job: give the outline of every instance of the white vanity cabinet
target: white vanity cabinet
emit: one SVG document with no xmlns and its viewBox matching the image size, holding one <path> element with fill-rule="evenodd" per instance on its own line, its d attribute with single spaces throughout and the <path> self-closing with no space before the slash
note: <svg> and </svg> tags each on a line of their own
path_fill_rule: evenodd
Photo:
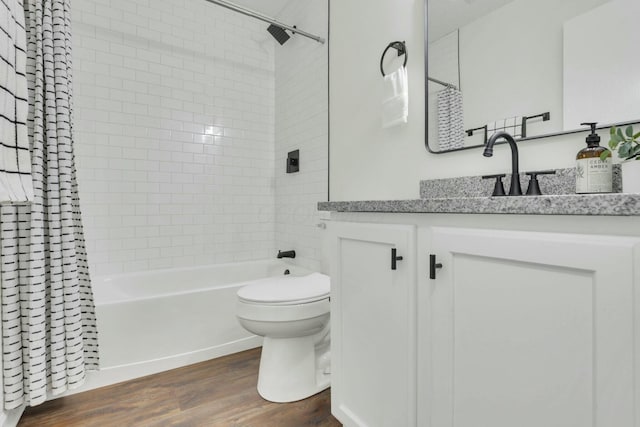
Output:
<svg viewBox="0 0 640 427">
<path fill-rule="evenodd" d="M 379 224 L 358 222 L 377 218 L 369 214 L 341 215 L 340 222 L 330 221 L 332 292 L 332 411 L 345 426 L 442 427 L 640 427 L 640 346 L 637 340 L 640 332 L 640 275 L 640 237 L 620 237 L 583 233 L 584 223 L 566 232 L 558 232 L 558 226 L 546 228 L 524 221 L 520 232 L 518 220 L 501 230 L 492 219 L 473 221 L 474 227 L 461 226 L 466 220 L 442 216 L 416 215 L 382 215 Z M 394 272 L 390 269 L 390 251 L 394 247 L 402 258 Z M 429 280 L 429 254 L 442 265 Z"/>
<path fill-rule="evenodd" d="M 415 362 L 416 355 L 415 278 L 415 226 L 341 223 L 332 223 L 329 227 L 331 238 L 329 249 L 333 254 L 331 267 L 332 289 L 331 299 L 332 381 L 332 411 L 345 426 L 376 426 L 395 427 L 416 425 Z M 395 260 L 395 270 L 392 269 L 392 251 L 403 260 Z"/>
<path fill-rule="evenodd" d="M 633 266 L 640 266 L 638 250 L 640 239 L 591 235 L 436 227 L 421 231 L 421 239 L 444 267 L 436 271 L 436 280 L 422 280 L 419 311 L 419 331 L 420 401 L 429 400 L 429 410 L 420 411 L 418 426 L 445 427 L 575 427 L 596 426 L 635 427 L 634 364 L 638 362 L 634 349 L 635 288 L 638 283 Z"/>
</svg>

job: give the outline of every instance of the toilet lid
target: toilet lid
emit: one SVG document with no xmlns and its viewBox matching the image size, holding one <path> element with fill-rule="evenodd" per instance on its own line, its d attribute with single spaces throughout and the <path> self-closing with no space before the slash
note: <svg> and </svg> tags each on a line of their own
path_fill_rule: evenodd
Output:
<svg viewBox="0 0 640 427">
<path fill-rule="evenodd" d="M 296 304 L 313 302 L 324 299 L 329 297 L 330 289 L 330 278 L 326 275 L 319 273 L 314 273 L 304 276 L 280 276 L 261 279 L 239 289 L 237 293 L 239 299 L 248 302 L 267 304 Z"/>
</svg>

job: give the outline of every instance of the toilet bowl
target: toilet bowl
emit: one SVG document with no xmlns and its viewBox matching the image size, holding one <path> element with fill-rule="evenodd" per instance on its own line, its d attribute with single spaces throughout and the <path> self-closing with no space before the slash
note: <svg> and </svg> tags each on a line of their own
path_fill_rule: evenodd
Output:
<svg viewBox="0 0 640 427">
<path fill-rule="evenodd" d="M 257 390 L 264 399 L 274 402 L 290 402 L 303 399 L 328 388 L 330 384 L 330 332 L 329 328 L 330 310 L 330 282 L 328 276 L 318 273 L 313 273 L 306 276 L 282 276 L 258 280 L 247 285 L 238 290 L 237 315 L 240 324 L 249 331 L 264 338 L 260 363 Z"/>
</svg>

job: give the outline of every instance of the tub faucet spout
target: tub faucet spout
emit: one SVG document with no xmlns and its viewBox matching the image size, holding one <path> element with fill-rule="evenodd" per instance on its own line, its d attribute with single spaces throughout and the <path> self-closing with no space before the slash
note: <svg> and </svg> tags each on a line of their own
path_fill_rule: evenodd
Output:
<svg viewBox="0 0 640 427">
<path fill-rule="evenodd" d="M 296 256 L 295 250 L 281 251 L 279 249 L 277 256 L 278 259 L 285 258 L 295 258 Z"/>
<path fill-rule="evenodd" d="M 493 147 L 497 139 L 502 138 L 506 140 L 511 148 L 512 166 L 511 184 L 509 192 L 509 196 L 522 196 L 522 193 L 519 176 L 519 162 L 517 145 L 514 138 L 509 133 L 501 131 L 492 135 L 486 143 L 483 155 L 486 157 L 493 157 Z"/>
</svg>

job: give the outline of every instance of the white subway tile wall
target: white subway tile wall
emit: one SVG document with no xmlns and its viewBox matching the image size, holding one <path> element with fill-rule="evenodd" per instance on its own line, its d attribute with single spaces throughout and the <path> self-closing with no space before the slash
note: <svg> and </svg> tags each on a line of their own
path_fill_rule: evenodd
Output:
<svg viewBox="0 0 640 427">
<path fill-rule="evenodd" d="M 73 0 L 75 126 L 76 152 L 81 202 L 91 270 L 95 275 L 266 258 L 275 255 L 275 205 L 274 170 L 275 76 L 274 43 L 269 37 L 265 24 L 200 0 Z M 302 117 L 292 116 L 288 123 L 294 135 L 308 134 L 316 144 L 327 133 L 310 121 L 308 132 L 296 126 Z M 324 151 L 302 147 L 307 170 L 324 162 Z M 303 183 L 294 184 L 301 200 L 312 202 L 307 185 L 321 182 L 319 171 Z M 306 228 L 299 230 L 304 237 L 304 254 L 307 250 Z M 281 222 L 290 217 L 282 214 Z M 310 59 L 303 60 L 310 67 Z"/>
<path fill-rule="evenodd" d="M 317 226 L 320 222 L 317 209 L 317 202 L 327 200 L 328 194 L 328 43 L 320 44 L 295 34 L 285 45 L 276 47 L 275 107 L 275 126 L 276 228 L 276 240 L 279 250 L 295 249 L 297 254 L 296 263 L 316 271 L 322 271 L 321 241 L 323 230 Z M 296 0 L 288 3 L 280 15 L 282 22 L 292 22 L 307 31 L 327 39 L 328 27 L 328 0 Z M 285 166 L 288 151 L 300 149 L 300 172 L 287 174 Z"/>
</svg>

